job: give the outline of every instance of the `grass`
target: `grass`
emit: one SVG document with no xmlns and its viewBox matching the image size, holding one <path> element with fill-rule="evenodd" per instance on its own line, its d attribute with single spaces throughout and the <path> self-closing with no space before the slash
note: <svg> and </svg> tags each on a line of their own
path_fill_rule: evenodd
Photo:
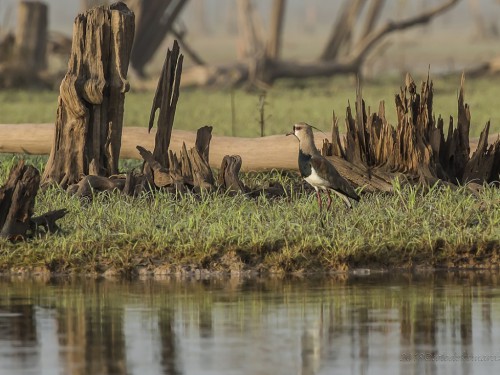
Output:
<svg viewBox="0 0 500 375">
<path fill-rule="evenodd" d="M 367 195 L 349 212 L 339 200 L 335 200 L 331 212 L 320 214 L 313 194 L 297 188 L 297 177 L 285 173 L 273 173 L 244 176 L 245 183 L 261 186 L 270 180 L 279 181 L 290 190 L 287 197 L 280 199 L 250 199 L 242 195 L 208 194 L 200 196 L 188 194 L 180 199 L 165 193 L 159 193 L 134 199 L 116 194 L 100 194 L 90 203 L 85 203 L 55 188 L 40 192 L 36 204 L 36 214 L 67 207 L 69 214 L 59 222 L 64 232 L 14 244 L 0 239 L 0 271 L 40 268 L 54 272 L 103 272 L 110 269 L 129 273 L 141 267 L 152 270 L 164 268 L 171 272 L 188 269 L 231 270 L 258 269 L 281 272 L 342 270 L 348 267 L 407 267 L 412 265 L 466 267 L 499 265 L 500 235 L 500 189 L 487 186 L 476 198 L 463 187 L 456 190 L 434 187 L 427 192 L 414 187 L 395 185 L 396 195 Z M 16 158 L 2 161 L 0 171 L 1 184 Z M 34 159 L 34 165 L 43 166 L 43 159 Z"/>
<path fill-rule="evenodd" d="M 289 130 L 291 124 L 301 121 L 306 121 L 328 132 L 331 126 L 332 110 L 343 121 L 346 106 L 349 100 L 354 105 L 355 97 L 355 82 L 353 78 L 340 77 L 331 79 L 300 81 L 280 81 L 267 92 L 265 112 L 266 120 L 265 135 L 279 134 Z M 258 110 L 260 92 L 234 91 L 235 103 L 235 134 L 232 134 L 231 101 L 231 91 L 225 90 L 191 89 L 183 88 L 176 113 L 175 129 L 195 130 L 204 125 L 214 125 L 214 134 L 256 137 L 260 135 L 259 115 Z M 57 91 L 36 91 L 2 90 L 0 94 L 0 123 L 53 123 L 56 116 Z M 491 133 L 500 132 L 500 113 L 496 102 L 500 77 L 484 77 L 466 81 L 466 102 L 470 104 L 472 117 L 471 136 L 478 137 L 488 119 L 492 122 Z M 364 82 L 363 93 L 366 103 L 374 110 L 378 110 L 379 101 L 385 99 L 387 118 L 393 125 L 396 121 L 394 95 L 405 80 L 398 77 L 389 77 L 381 79 Z M 447 77 L 435 77 L 434 82 L 435 93 L 434 100 L 434 110 L 437 115 L 442 114 L 446 121 L 451 114 L 456 120 L 457 104 L 457 95 L 460 79 L 459 75 Z M 134 90 L 132 84 L 132 91 L 126 96 L 125 111 L 125 124 L 131 126 L 147 126 L 154 92 L 139 92 Z M 417 83 L 425 77 L 414 76 Z"/>
</svg>

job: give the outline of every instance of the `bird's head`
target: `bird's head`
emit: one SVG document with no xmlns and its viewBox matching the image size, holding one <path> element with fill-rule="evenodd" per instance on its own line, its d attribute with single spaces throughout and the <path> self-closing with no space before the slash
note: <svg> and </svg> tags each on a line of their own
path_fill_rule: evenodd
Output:
<svg viewBox="0 0 500 375">
<path fill-rule="evenodd" d="M 313 139 L 313 135 L 312 126 L 306 123 L 302 122 L 298 123 L 293 125 L 293 130 L 285 135 L 295 135 L 301 142 L 307 139 Z"/>
</svg>

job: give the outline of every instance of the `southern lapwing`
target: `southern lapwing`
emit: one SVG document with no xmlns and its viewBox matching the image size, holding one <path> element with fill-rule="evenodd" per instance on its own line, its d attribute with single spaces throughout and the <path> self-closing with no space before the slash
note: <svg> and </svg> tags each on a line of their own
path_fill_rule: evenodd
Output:
<svg viewBox="0 0 500 375">
<path fill-rule="evenodd" d="M 330 189 L 344 201 L 348 208 L 352 208 L 349 198 L 358 201 L 361 199 L 356 193 L 352 186 L 343 178 L 332 164 L 320 154 L 315 145 L 312 127 L 304 122 L 294 124 L 292 132 L 285 135 L 294 135 L 299 141 L 299 147 L 298 164 L 301 175 L 316 191 L 320 212 L 322 207 L 322 203 L 320 195 L 320 189 L 327 193 L 328 197 L 328 203 L 327 210 L 331 205 Z"/>
</svg>

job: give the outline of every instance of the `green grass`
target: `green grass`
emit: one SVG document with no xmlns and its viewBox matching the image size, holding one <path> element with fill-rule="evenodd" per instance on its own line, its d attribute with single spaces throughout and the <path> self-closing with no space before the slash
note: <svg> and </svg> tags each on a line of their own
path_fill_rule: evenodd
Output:
<svg viewBox="0 0 500 375">
<path fill-rule="evenodd" d="M 310 80 L 297 82 L 288 80 L 278 82 L 267 94 L 265 111 L 267 135 L 282 133 L 290 129 L 291 124 L 301 121 L 306 121 L 328 132 L 331 126 L 332 110 L 340 119 L 342 128 L 347 102 L 355 102 L 355 79 L 340 77 L 332 79 Z M 175 129 L 195 130 L 204 125 L 214 125 L 214 134 L 256 137 L 260 135 L 258 106 L 260 93 L 241 90 L 234 90 L 235 106 L 235 134 L 232 134 L 231 90 L 194 89 L 184 88 L 181 93 L 176 115 Z M 55 121 L 57 102 L 57 92 L 47 91 L 36 91 L 2 90 L 0 94 L 0 123 L 50 123 Z M 471 136 L 478 137 L 487 120 L 492 120 L 491 132 L 500 132 L 500 113 L 497 109 L 498 88 L 500 83 L 500 77 L 486 77 L 466 80 L 466 102 L 470 104 L 472 117 Z M 396 76 L 364 82 L 363 92 L 366 103 L 374 110 L 378 110 L 379 100 L 385 100 L 387 117 L 390 123 L 394 124 L 396 120 L 394 97 L 404 80 Z M 457 108 L 457 93 L 459 88 L 460 76 L 434 77 L 434 109 L 436 116 L 440 114 L 447 120 L 451 114 L 456 120 Z M 149 114 L 154 93 L 149 91 L 143 92 L 135 91 L 132 83 L 132 91 L 126 96 L 125 111 L 125 124 L 131 126 L 147 126 L 149 119 Z M 414 76 L 418 85 L 424 77 Z"/>
<path fill-rule="evenodd" d="M 500 245 L 500 189 L 487 187 L 476 198 L 464 188 L 455 189 L 434 187 L 428 193 L 414 187 L 395 185 L 395 195 L 367 195 L 350 211 L 336 198 L 330 213 L 319 213 L 314 194 L 297 187 L 296 177 L 274 171 L 273 173 L 244 176 L 246 183 L 261 186 L 270 180 L 280 181 L 290 191 L 287 197 L 280 199 L 251 199 L 242 195 L 208 194 L 200 196 L 188 194 L 181 199 L 163 192 L 134 199 L 116 194 L 100 194 L 90 203 L 85 203 L 55 188 L 40 192 L 36 204 L 36 214 L 60 208 L 68 208 L 69 214 L 59 222 L 64 232 L 14 244 L 0 239 L 0 270 L 40 267 L 55 272 L 102 272 L 110 268 L 125 272 L 135 270 L 140 266 L 152 268 L 165 267 L 176 271 L 183 267 L 216 270 L 240 269 L 247 267 L 282 272 L 339 270 L 348 267 L 407 267 L 412 265 L 435 266 L 498 266 Z M 0 164 L 0 184 L 4 181 L 13 159 Z M 44 162 L 38 159 L 35 164 Z"/>
</svg>

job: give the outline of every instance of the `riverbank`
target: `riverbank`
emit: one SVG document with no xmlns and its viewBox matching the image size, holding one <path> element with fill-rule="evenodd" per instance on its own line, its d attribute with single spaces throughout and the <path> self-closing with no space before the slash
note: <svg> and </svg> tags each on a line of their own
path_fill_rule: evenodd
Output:
<svg viewBox="0 0 500 375">
<path fill-rule="evenodd" d="M 343 271 L 357 268 L 380 269 L 425 267 L 436 268 L 498 268 L 500 264 L 500 189 L 486 186 L 477 196 L 465 188 L 433 188 L 426 192 L 414 187 L 395 185 L 395 195 L 364 195 L 362 201 L 351 210 L 345 209 L 342 202 L 335 198 L 331 212 L 319 212 L 314 194 L 303 185 L 294 173 L 274 172 L 243 175 L 244 183 L 251 186 L 264 186 L 273 181 L 281 183 L 288 191 L 287 197 L 278 199 L 252 198 L 241 195 L 216 194 L 175 196 L 163 193 L 137 198 L 124 197 L 118 194 L 100 194 L 90 202 L 83 202 L 58 189 L 41 190 L 37 198 L 35 214 L 62 208 L 69 210 L 69 214 L 59 221 L 62 232 L 16 243 L 0 240 L 0 273 L 32 273 L 114 275 L 166 275 L 170 274 L 197 275 L 216 273 L 311 273 Z M 4 169 L 0 175 L 1 183 L 6 173 Z"/>
</svg>

